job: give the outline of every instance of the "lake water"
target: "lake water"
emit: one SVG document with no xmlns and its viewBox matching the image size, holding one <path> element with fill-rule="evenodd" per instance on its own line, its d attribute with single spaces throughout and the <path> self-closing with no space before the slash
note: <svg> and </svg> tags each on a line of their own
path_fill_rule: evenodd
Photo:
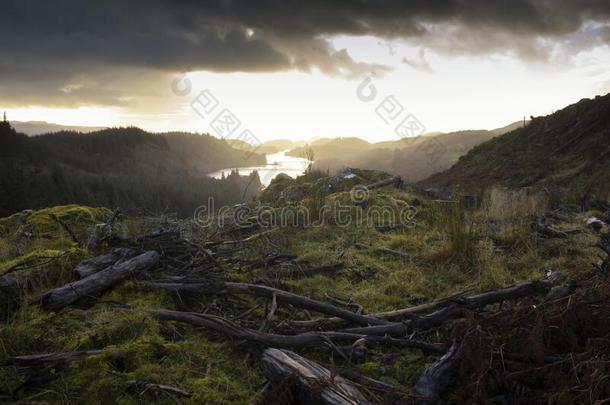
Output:
<svg viewBox="0 0 610 405">
<path fill-rule="evenodd" d="M 294 178 L 303 174 L 309 162 L 307 159 L 289 156 L 285 155 L 288 151 L 277 152 L 279 153 L 265 155 L 268 163 L 269 164 L 262 166 L 257 166 L 234 168 L 228 168 L 207 174 L 208 176 L 219 179 L 224 173 L 225 177 L 229 175 L 232 170 L 238 170 L 240 175 L 248 175 L 254 171 L 258 171 L 261 182 L 264 186 L 269 185 L 272 179 L 276 177 L 279 173 L 284 173 Z"/>
</svg>

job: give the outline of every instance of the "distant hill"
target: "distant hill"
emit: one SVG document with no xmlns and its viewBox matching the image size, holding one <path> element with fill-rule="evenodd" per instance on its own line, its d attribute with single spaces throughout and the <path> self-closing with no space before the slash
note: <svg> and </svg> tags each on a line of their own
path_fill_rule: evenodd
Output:
<svg viewBox="0 0 610 405">
<path fill-rule="evenodd" d="M 535 117 L 525 127 L 517 129 L 475 147 L 458 161 L 451 169 L 433 176 L 423 182 L 424 185 L 444 188 L 459 187 L 472 189 L 496 185 L 515 187 L 537 186 L 544 187 L 559 187 L 581 194 L 594 193 L 608 193 L 610 185 L 610 94 L 592 99 L 585 99 L 545 117 Z"/>
<path fill-rule="evenodd" d="M 371 144 L 368 142 L 356 137 L 342 137 L 340 138 L 321 138 L 299 148 L 296 148 L 288 152 L 289 155 L 299 157 L 305 153 L 305 149 L 309 148 L 314 151 L 315 156 L 315 160 L 333 158 L 337 156 L 347 156 L 357 154 L 365 151 L 370 150 Z"/>
<path fill-rule="evenodd" d="M 252 180 L 235 175 L 225 180 L 218 180 L 207 177 L 207 173 L 223 168 L 265 164 L 265 157 L 259 154 L 245 155 L 243 151 L 233 148 L 225 141 L 212 136 L 176 132 L 172 133 L 152 134 L 135 127 L 106 129 L 86 134 L 66 131 L 32 137 L 16 132 L 7 122 L 1 122 L 0 130 L 0 216 L 25 209 L 72 203 L 112 207 L 119 206 L 125 210 L 137 210 L 161 211 L 169 207 L 183 215 L 191 215 L 196 207 L 207 202 L 208 197 L 214 197 L 216 204 L 232 204 L 251 197 L 260 190 L 260 182 L 257 176 Z M 244 182 L 251 185 L 246 191 Z"/>
<path fill-rule="evenodd" d="M 62 131 L 73 131 L 87 133 L 101 130 L 107 127 L 80 126 L 76 126 L 56 124 L 43 121 L 29 121 L 23 122 L 15 121 L 11 121 L 11 125 L 15 128 L 16 131 L 31 136 Z"/>
<path fill-rule="evenodd" d="M 258 148 L 257 152 L 267 154 L 271 154 L 286 150 L 289 150 L 303 146 L 307 142 L 303 141 L 295 141 L 287 139 L 277 139 L 271 141 L 265 142 Z"/>
<path fill-rule="evenodd" d="M 509 130 L 519 123 L 513 123 L 508 126 L 492 130 L 474 130 L 445 133 L 436 132 L 413 138 L 407 138 L 375 143 L 370 143 L 358 138 L 323 138 L 315 141 L 306 146 L 314 151 L 315 159 L 314 167 L 322 170 L 337 171 L 347 166 L 360 168 L 387 171 L 401 176 L 408 181 L 419 181 L 433 174 L 448 168 L 457 161 L 459 157 L 475 146 Z M 301 155 L 306 147 L 291 150 L 289 154 L 295 156 Z"/>
</svg>

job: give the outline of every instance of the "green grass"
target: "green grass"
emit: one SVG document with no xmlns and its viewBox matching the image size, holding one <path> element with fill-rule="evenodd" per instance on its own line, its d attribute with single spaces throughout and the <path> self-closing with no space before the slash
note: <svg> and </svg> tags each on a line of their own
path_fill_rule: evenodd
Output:
<svg viewBox="0 0 610 405">
<path fill-rule="evenodd" d="M 148 393 L 141 395 L 127 390 L 126 381 L 136 379 L 175 386 L 193 393 L 192 398 L 180 398 L 181 403 L 246 404 L 259 392 L 264 382 L 260 358 L 263 348 L 249 344 L 241 344 L 219 334 L 171 322 L 160 322 L 137 310 L 141 308 L 178 309 L 178 303 L 164 292 L 145 292 L 137 281 L 126 282 L 105 293 L 92 305 L 71 307 L 57 313 L 44 311 L 35 305 L 26 305 L 27 300 L 51 287 L 70 281 L 73 264 L 92 254 L 75 246 L 57 225 L 48 221 L 49 212 L 54 212 L 83 234 L 108 214 L 109 210 L 70 206 L 37 211 L 27 221 L 36 231 L 21 253 L 2 258 L 2 268 L 28 262 L 40 256 L 60 256 L 53 263 L 30 271 L 35 278 L 38 271 L 56 275 L 41 281 L 23 295 L 24 304 L 0 325 L 0 361 L 7 356 L 35 353 L 96 349 L 104 349 L 104 353 L 75 361 L 66 370 L 56 370 L 57 378 L 43 385 L 20 393 L 20 399 L 46 391 L 38 400 L 50 403 L 175 403 L 170 397 Z M 587 232 L 556 240 L 537 240 L 530 231 L 531 216 L 546 209 L 528 196 L 508 196 L 497 192 L 476 209 L 468 209 L 454 203 L 444 207 L 428 202 L 418 207 L 413 226 L 382 234 L 374 228 L 355 224 L 339 226 L 331 212 L 321 227 L 294 227 L 271 231 L 247 244 L 238 254 L 244 259 L 254 260 L 274 252 L 298 254 L 298 262 L 314 266 L 344 262 L 346 267 L 338 271 L 282 281 L 291 291 L 327 302 L 330 296 L 362 304 L 367 313 L 397 309 L 432 301 L 466 291 L 473 293 L 542 277 L 548 270 L 560 270 L 567 275 L 587 267 L 595 254 L 595 236 Z M 363 363 L 354 365 L 359 372 L 405 388 L 406 392 L 426 365 L 435 359 L 416 350 L 371 348 Z M 376 203 L 400 209 L 412 200 L 412 194 L 385 187 L 372 193 L 370 201 L 360 208 L 351 205 L 351 214 Z M 226 263 L 228 280 L 250 282 L 270 273 L 270 269 L 244 267 L 234 263 Z M 10 392 L 26 379 L 12 367 L 0 367 L 0 393 Z M 3 243 L 10 246 L 18 226 L 14 217 L 0 219 Z M 313 205 L 332 202 L 350 203 L 349 192 L 343 191 L 326 197 L 316 196 Z M 409 254 L 409 261 L 373 249 L 365 250 L 354 248 L 356 241 L 376 248 L 386 247 Z M 248 297 L 243 305 L 261 305 L 250 316 L 262 319 L 265 315 L 265 300 Z M 277 315 L 289 319 L 306 319 L 305 312 L 280 306 Z M 330 362 L 328 351 L 304 350 L 301 354 L 324 363 Z M 144 221 L 127 217 L 129 232 L 145 229 Z M 573 223 L 561 225 L 568 228 L 582 225 L 582 218 L 575 218 Z M 383 399 L 383 393 L 372 393 L 372 398 Z"/>
</svg>

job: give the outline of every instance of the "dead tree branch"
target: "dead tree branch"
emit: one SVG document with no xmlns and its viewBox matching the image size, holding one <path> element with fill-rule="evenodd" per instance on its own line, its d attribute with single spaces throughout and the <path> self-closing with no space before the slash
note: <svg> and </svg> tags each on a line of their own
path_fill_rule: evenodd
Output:
<svg viewBox="0 0 610 405">
<path fill-rule="evenodd" d="M 58 353 L 35 354 L 29 355 L 17 356 L 9 357 L 0 363 L 0 366 L 36 367 L 52 365 L 56 363 L 73 361 L 81 357 L 95 355 L 102 353 L 102 350 L 86 350 L 81 351 Z"/>
<path fill-rule="evenodd" d="M 412 339 L 399 339 L 383 336 L 369 336 L 362 334 L 343 332 L 307 332 L 295 335 L 282 335 L 262 332 L 239 326 L 224 318 L 206 314 L 159 309 L 147 309 L 145 312 L 160 320 L 183 322 L 198 327 L 208 328 L 235 338 L 256 342 L 269 347 L 311 347 L 326 343 L 328 339 L 352 342 L 361 339 L 368 343 L 389 345 L 391 346 L 416 348 L 428 353 L 442 353 L 446 351 L 441 347 Z"/>
<path fill-rule="evenodd" d="M 274 293 L 278 301 L 298 307 L 338 317 L 342 319 L 362 325 L 380 325 L 388 322 L 370 316 L 360 315 L 344 309 L 289 292 L 271 287 L 261 285 L 229 282 L 223 283 L 196 283 L 191 284 L 177 283 L 147 283 L 147 287 L 153 289 L 161 289 L 175 292 L 179 294 L 188 294 L 192 295 L 234 293 L 249 294 L 273 299 Z"/>
<path fill-rule="evenodd" d="M 49 215 L 53 221 L 57 223 L 67 232 L 74 243 L 78 244 L 80 243 L 78 239 L 74 233 L 65 222 L 58 217 L 53 213 L 49 214 Z"/>
<path fill-rule="evenodd" d="M 461 297 L 459 296 L 448 299 L 407 308 L 390 311 L 371 314 L 368 316 L 384 319 L 399 319 L 409 315 L 412 315 L 428 311 L 436 311 L 456 303 L 463 307 L 471 309 L 477 309 L 495 303 L 507 300 L 517 299 L 536 294 L 544 293 L 550 289 L 559 276 L 559 272 L 551 273 L 546 279 L 521 283 L 508 287 L 502 289 L 494 290 L 467 297 Z M 319 327 L 325 325 L 331 325 L 343 322 L 341 318 L 334 317 L 302 321 L 292 321 L 291 325 L 299 327 Z"/>
</svg>

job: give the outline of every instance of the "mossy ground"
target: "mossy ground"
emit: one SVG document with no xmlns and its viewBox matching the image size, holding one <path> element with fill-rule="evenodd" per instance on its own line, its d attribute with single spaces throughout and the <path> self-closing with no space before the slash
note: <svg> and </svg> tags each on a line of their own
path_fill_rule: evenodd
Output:
<svg viewBox="0 0 610 405">
<path fill-rule="evenodd" d="M 20 308 L 12 312 L 0 326 L 0 362 L 7 356 L 104 348 L 103 354 L 83 358 L 55 371 L 57 377 L 46 383 L 28 386 L 9 397 L 26 379 L 15 367 L 0 367 L 0 393 L 7 398 L 27 398 L 33 396 L 41 403 L 175 403 L 168 395 L 128 391 L 126 381 L 137 379 L 178 387 L 193 393 L 191 398 L 180 398 L 180 403 L 237 404 L 250 402 L 264 385 L 264 378 L 259 359 L 262 348 L 234 341 L 224 336 L 176 323 L 160 322 L 137 310 L 141 308 L 177 308 L 178 303 L 166 293 L 142 291 L 137 281 L 129 281 L 105 293 L 99 299 L 80 303 L 57 313 L 45 311 L 27 301 L 49 288 L 70 280 L 72 268 L 77 261 L 93 254 L 75 245 L 62 229 L 48 217 L 51 212 L 66 221 L 80 238 L 85 238 L 94 226 L 109 214 L 109 210 L 75 206 L 53 208 L 32 213 L 25 224 L 18 224 L 18 215 L 0 220 L 1 269 L 32 261 L 47 274 L 56 272 L 62 275 L 36 284 L 24 294 Z M 588 232 L 571 234 L 567 239 L 539 239 L 531 231 L 529 218 L 544 211 L 545 204 L 530 197 L 499 195 L 488 197 L 480 208 L 466 209 L 455 203 L 426 203 L 416 207 L 417 213 L 407 227 L 389 232 L 380 232 L 373 226 L 351 223 L 343 226 L 329 213 L 324 225 L 311 227 L 290 227 L 253 239 L 241 253 L 243 259 L 255 260 L 273 252 L 292 253 L 298 256 L 296 262 L 314 266 L 342 262 L 346 267 L 331 273 L 280 280 L 291 291 L 325 301 L 332 297 L 361 304 L 367 313 L 402 308 L 451 296 L 461 292 L 474 292 L 505 286 L 520 281 L 540 278 L 550 270 L 558 270 L 567 275 L 588 267 L 594 256 L 593 245 L 596 237 Z M 359 372 L 408 390 L 424 367 L 435 359 L 413 349 L 372 348 L 363 361 L 353 365 Z M 384 188 L 371 193 L 369 202 L 358 207 L 352 204 L 351 211 L 382 204 L 398 209 L 409 207 L 418 196 L 412 193 L 391 188 Z M 229 280 L 247 282 L 270 276 L 276 270 L 226 263 Z M 344 361 L 324 350 L 307 350 L 304 355 L 326 364 L 333 363 L 345 367 Z M 373 249 L 355 249 L 355 242 L 389 248 L 409 254 L 410 261 Z M 15 234 L 23 227 L 29 227 L 30 233 L 19 252 L 14 251 Z M 304 312 L 280 307 L 277 315 L 291 319 L 307 319 Z M 264 318 L 265 300 L 246 298 L 248 305 L 260 305 L 251 315 Z M 349 205 L 349 193 L 345 191 L 321 198 L 324 203 L 339 200 Z M 574 216 L 568 222 L 557 225 L 564 228 L 582 227 L 582 218 Z M 384 393 L 367 391 L 373 401 L 382 402 Z M 47 264 L 40 264 L 39 257 L 62 257 Z M 130 219 L 130 229 L 139 229 L 138 220 Z M 512 212 L 505 210 L 506 199 L 511 199 Z M 424 334 L 422 338 L 435 341 L 436 336 Z"/>
</svg>

